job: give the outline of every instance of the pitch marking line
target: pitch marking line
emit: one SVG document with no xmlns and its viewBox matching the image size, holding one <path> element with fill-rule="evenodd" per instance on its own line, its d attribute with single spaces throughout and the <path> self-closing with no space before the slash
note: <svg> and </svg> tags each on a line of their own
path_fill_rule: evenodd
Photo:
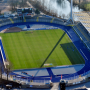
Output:
<svg viewBox="0 0 90 90">
<path fill-rule="evenodd" d="M 86 59 L 89 60 L 87 58 L 81 49 L 80 50 Z"/>
</svg>

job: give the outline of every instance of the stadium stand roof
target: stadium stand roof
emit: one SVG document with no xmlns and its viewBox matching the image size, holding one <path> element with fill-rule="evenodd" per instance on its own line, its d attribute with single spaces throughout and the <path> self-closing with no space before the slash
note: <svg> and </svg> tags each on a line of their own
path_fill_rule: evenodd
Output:
<svg viewBox="0 0 90 90">
<path fill-rule="evenodd" d="M 90 17 L 88 13 L 84 12 L 74 12 L 74 16 L 77 17 L 77 20 L 80 21 L 87 30 L 89 33 L 90 35 Z"/>
</svg>

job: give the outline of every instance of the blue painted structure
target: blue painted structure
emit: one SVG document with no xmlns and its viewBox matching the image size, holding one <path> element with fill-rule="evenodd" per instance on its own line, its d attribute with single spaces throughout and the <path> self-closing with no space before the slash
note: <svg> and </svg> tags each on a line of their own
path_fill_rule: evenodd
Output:
<svg viewBox="0 0 90 90">
<path fill-rule="evenodd" d="M 84 59 L 85 61 L 85 66 L 79 71 L 75 73 L 71 74 L 64 74 L 62 75 L 63 79 L 66 78 L 75 77 L 76 75 L 78 79 L 79 76 L 77 75 L 85 76 L 83 75 L 88 74 L 84 72 L 86 72 L 90 73 L 88 72 L 90 69 L 90 64 L 89 66 L 90 62 L 90 52 L 87 48 L 83 48 L 86 46 L 84 44 L 77 35 L 72 28 L 73 27 L 67 26 L 66 26 L 58 24 L 43 22 L 23 22 L 21 23 L 10 24 L 0 27 L 0 31 L 1 31 L 7 28 L 13 27 L 19 25 L 26 25 L 31 23 L 32 24 L 39 24 L 48 25 L 52 25 L 61 29 L 65 31 L 68 35 L 72 41 L 73 43 L 76 47 Z M 30 79 L 39 80 L 50 80 L 51 75 L 52 77 L 52 82 L 59 82 L 61 78 L 61 75 L 57 75 L 57 77 L 53 74 L 51 68 L 47 68 L 48 73 L 49 71 L 49 76 L 37 76 L 35 77 L 31 76 L 33 77 L 28 77 L 29 81 Z M 6 59 L 5 53 L 3 47 L 1 40 L 0 39 L 0 44 L 2 48 L 3 56 L 4 54 L 4 59 Z M 16 75 L 18 74 L 16 74 L 12 72 L 12 73 L 9 74 Z M 20 71 L 22 71 L 21 69 Z M 20 74 L 19 76 L 21 76 Z"/>
</svg>

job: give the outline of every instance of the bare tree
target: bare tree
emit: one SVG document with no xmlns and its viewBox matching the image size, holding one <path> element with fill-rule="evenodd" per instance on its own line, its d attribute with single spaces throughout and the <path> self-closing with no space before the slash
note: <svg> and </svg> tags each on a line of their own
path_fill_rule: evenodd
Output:
<svg viewBox="0 0 90 90">
<path fill-rule="evenodd" d="M 43 10 L 45 6 L 45 4 L 44 6 L 45 0 L 43 0 Z"/>
<path fill-rule="evenodd" d="M 7 82 L 8 80 L 8 76 L 10 72 L 10 67 L 8 67 L 6 72 L 7 74 Z"/>
<path fill-rule="evenodd" d="M 0 61 L 0 77 L 2 81 L 2 63 Z"/>
<path fill-rule="evenodd" d="M 17 5 L 18 5 L 20 1 L 18 0 L 9 0 L 8 2 L 11 7 L 12 8 L 10 9 L 15 11 L 17 7 Z"/>
<path fill-rule="evenodd" d="M 49 2 L 49 14 L 50 12 L 50 8 L 51 0 Z"/>
<path fill-rule="evenodd" d="M 1 14 L 1 8 L 0 10 L 0 16 Z"/>
<path fill-rule="evenodd" d="M 23 0 L 22 1 L 22 7 L 24 7 L 24 3 Z"/>
</svg>

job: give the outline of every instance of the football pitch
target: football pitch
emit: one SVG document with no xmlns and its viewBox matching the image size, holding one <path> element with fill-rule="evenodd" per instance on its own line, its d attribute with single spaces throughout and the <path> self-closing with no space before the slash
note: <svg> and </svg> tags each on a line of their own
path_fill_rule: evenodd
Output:
<svg viewBox="0 0 90 90">
<path fill-rule="evenodd" d="M 39 30 L 29 31 L 25 31 L 14 33 L 1 33 L 0 36 L 2 37 L 2 41 L 4 48 L 6 56 L 10 63 L 13 69 L 25 69 L 32 68 L 49 67 L 65 65 L 83 64 L 86 62 L 84 60 L 78 51 L 75 47 L 71 40 L 70 40 L 68 36 L 63 30 L 59 29 L 55 29 L 53 30 Z M 51 64 L 53 65 L 46 66 L 44 65 L 47 64 Z"/>
</svg>

